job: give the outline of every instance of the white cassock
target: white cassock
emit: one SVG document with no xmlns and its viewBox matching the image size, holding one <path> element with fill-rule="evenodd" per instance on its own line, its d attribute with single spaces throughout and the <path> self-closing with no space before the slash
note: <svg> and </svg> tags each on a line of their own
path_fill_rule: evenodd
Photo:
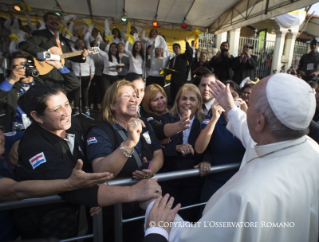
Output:
<svg viewBox="0 0 319 242">
<path fill-rule="evenodd" d="M 185 227 L 177 226 L 173 227 L 169 235 L 169 241 L 180 242 L 206 241 L 227 242 L 268 242 L 272 241 L 289 242 L 318 242 L 319 178 L 319 146 L 309 136 L 304 136 L 295 140 L 286 141 L 258 147 L 249 134 L 246 119 L 246 114 L 237 108 L 228 112 L 229 120 L 227 128 L 240 139 L 246 148 L 246 152 L 239 171 L 220 189 L 210 198 L 196 227 Z M 263 157 L 255 159 L 248 163 L 252 158 L 261 156 L 273 151 L 284 148 L 290 146 L 294 146 Z M 182 218 L 177 215 L 174 222 L 183 222 Z M 146 221 L 153 202 L 148 207 L 146 214 Z"/>
</svg>

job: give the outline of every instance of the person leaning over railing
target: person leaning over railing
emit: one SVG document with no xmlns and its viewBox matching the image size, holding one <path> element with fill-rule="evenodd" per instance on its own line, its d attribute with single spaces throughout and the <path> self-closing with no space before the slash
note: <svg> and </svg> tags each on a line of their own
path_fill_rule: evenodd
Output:
<svg viewBox="0 0 319 242">
<path fill-rule="evenodd" d="M 83 159 L 84 171 L 90 171 L 90 167 L 87 161 L 86 155 L 85 142 L 83 138 L 84 129 L 79 120 L 74 117 L 71 118 L 71 108 L 64 91 L 61 87 L 47 84 L 40 84 L 32 86 L 19 102 L 23 103 L 22 107 L 33 122 L 28 128 L 20 142 L 19 147 L 19 166 L 17 172 L 19 180 L 34 180 L 65 179 L 69 177 L 78 159 Z M 89 207 L 106 206 L 118 203 L 143 200 L 147 198 L 159 196 L 161 190 L 159 185 L 153 180 L 145 180 L 130 187 L 120 187 L 103 185 L 80 189 L 68 192 L 61 193 L 60 195 L 65 201 L 77 204 L 81 204 Z M 44 206 L 38 206 L 34 208 L 21 209 L 15 213 L 15 218 L 16 224 L 22 233 L 22 238 L 33 238 L 52 235 L 47 231 L 59 234 L 59 237 L 66 237 L 57 229 L 44 222 L 48 220 L 59 224 L 67 221 L 66 228 L 72 230 L 73 223 L 77 223 L 76 219 L 71 219 L 77 215 L 77 211 L 74 215 L 72 209 L 75 205 L 68 205 L 63 204 L 64 211 L 59 203 L 58 205 Z M 68 210 L 68 216 L 58 219 L 53 215 L 58 213 L 63 214 Z M 78 233 L 76 228 L 74 232 L 72 235 Z M 58 211 L 54 210 L 58 207 Z"/>
<path fill-rule="evenodd" d="M 206 116 L 201 125 L 201 131 L 195 143 L 195 151 L 200 154 L 204 153 L 203 162 L 199 163 L 197 167 L 200 169 L 201 176 L 205 176 L 205 180 L 200 198 L 201 202 L 207 202 L 211 196 L 227 182 L 239 169 L 236 169 L 215 174 L 208 174 L 211 166 L 223 165 L 233 163 L 240 163 L 245 153 L 245 149 L 240 140 L 227 130 L 226 126 L 229 120 L 226 114 L 216 100 L 211 107 L 211 116 Z M 247 106 L 243 100 L 239 98 L 240 88 L 234 81 L 224 81 L 225 85 L 229 84 L 230 91 L 235 102 L 239 103 L 243 106 L 242 110 L 246 110 Z M 201 212 L 204 211 L 202 207 Z"/>
<path fill-rule="evenodd" d="M 94 172 L 103 172 L 107 171 L 113 173 L 115 177 L 132 177 L 135 179 L 147 179 L 152 178 L 162 166 L 163 162 L 163 155 L 161 147 L 151 126 L 146 120 L 137 119 L 138 101 L 136 93 L 137 91 L 136 87 L 130 82 L 122 80 L 117 82 L 110 86 L 105 95 L 101 105 L 100 122 L 90 129 L 86 137 L 87 143 L 88 158 L 92 165 Z M 143 224 L 140 221 L 127 224 L 129 230 L 126 230 L 126 225 L 124 225 L 124 241 L 128 240 L 135 241 L 141 237 L 142 233 L 141 229 Z M 104 219 L 104 229 L 107 239 L 111 241 L 111 235 L 113 231 L 113 218 L 111 209 L 103 209 Z M 132 217 L 142 215 L 137 204 L 132 203 L 123 206 L 124 217 Z"/>
</svg>

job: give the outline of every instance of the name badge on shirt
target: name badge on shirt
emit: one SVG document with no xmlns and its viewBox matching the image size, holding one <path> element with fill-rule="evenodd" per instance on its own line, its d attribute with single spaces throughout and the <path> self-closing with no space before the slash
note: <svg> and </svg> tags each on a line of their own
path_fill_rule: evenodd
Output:
<svg viewBox="0 0 319 242">
<path fill-rule="evenodd" d="M 314 63 L 310 63 L 308 64 L 307 65 L 307 70 L 314 70 Z"/>
<path fill-rule="evenodd" d="M 148 144 L 151 144 L 151 139 L 148 131 L 147 130 L 144 134 L 143 132 L 143 135 L 145 139 Z"/>
</svg>

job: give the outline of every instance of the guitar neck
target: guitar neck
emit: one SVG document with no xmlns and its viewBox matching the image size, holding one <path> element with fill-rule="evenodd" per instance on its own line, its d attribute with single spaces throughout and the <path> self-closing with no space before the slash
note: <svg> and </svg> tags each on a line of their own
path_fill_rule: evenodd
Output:
<svg viewBox="0 0 319 242">
<path fill-rule="evenodd" d="M 67 53 L 60 55 L 61 58 L 67 58 L 77 56 L 82 54 L 83 50 L 82 50 L 80 51 L 79 51 Z"/>
</svg>

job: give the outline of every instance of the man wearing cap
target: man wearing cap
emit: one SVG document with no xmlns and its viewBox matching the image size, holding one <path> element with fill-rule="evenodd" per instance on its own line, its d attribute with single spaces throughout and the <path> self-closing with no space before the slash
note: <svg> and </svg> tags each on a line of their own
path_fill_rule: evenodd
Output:
<svg viewBox="0 0 319 242">
<path fill-rule="evenodd" d="M 312 80 L 317 76 L 319 75 L 319 54 L 318 50 L 319 46 L 319 37 L 317 37 L 312 40 L 310 44 L 311 52 L 303 55 L 300 60 L 298 68 L 298 72 L 302 77 L 307 82 Z"/>
<path fill-rule="evenodd" d="M 250 97 L 251 103 L 246 114 L 235 106 L 229 87 L 218 81 L 210 83 L 211 91 L 219 103 L 225 110 L 229 119 L 227 127 L 234 135 L 240 139 L 246 149 L 239 171 L 220 189 L 210 198 L 196 227 L 174 226 L 165 230 L 157 227 L 158 220 L 166 222 L 184 222 L 177 214 L 173 220 L 170 211 L 170 202 L 166 204 L 167 198 L 163 198 L 166 203 L 156 202 L 153 208 L 148 204 L 146 216 L 146 237 L 158 233 L 163 240 L 184 242 L 189 241 L 208 241 L 215 240 L 220 242 L 227 241 L 245 242 L 278 241 L 298 242 L 303 241 L 318 242 L 319 178 L 319 149 L 317 144 L 307 136 L 309 125 L 315 110 L 315 99 L 313 91 L 309 85 L 302 80 L 291 75 L 280 73 L 263 79 L 254 86 Z M 148 229 L 150 220 L 155 227 Z"/>
</svg>

